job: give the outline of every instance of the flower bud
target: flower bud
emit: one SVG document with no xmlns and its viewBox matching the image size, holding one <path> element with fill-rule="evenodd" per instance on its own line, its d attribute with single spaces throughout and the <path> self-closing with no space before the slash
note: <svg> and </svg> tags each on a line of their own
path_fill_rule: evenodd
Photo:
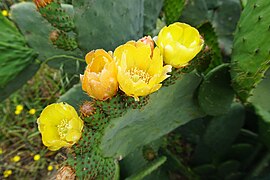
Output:
<svg viewBox="0 0 270 180">
<path fill-rule="evenodd" d="M 163 53 L 164 60 L 166 64 L 169 64 L 176 68 L 182 67 L 187 65 L 189 61 L 193 59 L 201 50 L 203 46 L 204 42 L 197 29 L 194 28 L 189 25 L 184 23 L 177 22 L 173 24 L 172 24 L 167 27 L 162 28 L 158 35 L 157 42 L 156 41 L 157 45 L 161 50 L 162 55 Z"/>
<path fill-rule="evenodd" d="M 118 90 L 117 71 L 116 63 L 114 61 L 111 54 L 101 49 L 97 49 L 99 50 L 92 51 L 87 54 L 85 58 L 86 58 L 87 65 L 88 64 L 84 73 L 84 75 L 81 75 L 82 89 L 87 92 L 87 94 L 91 97 L 95 99 L 104 101 L 114 96 Z"/>
</svg>

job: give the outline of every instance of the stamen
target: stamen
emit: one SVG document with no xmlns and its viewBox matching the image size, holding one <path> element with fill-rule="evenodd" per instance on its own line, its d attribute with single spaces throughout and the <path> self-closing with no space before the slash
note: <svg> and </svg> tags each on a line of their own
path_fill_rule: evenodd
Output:
<svg viewBox="0 0 270 180">
<path fill-rule="evenodd" d="M 67 120 L 65 119 L 63 119 L 59 125 L 57 125 L 59 135 L 61 139 L 64 139 L 66 136 L 69 129 L 71 128 Z"/>
<path fill-rule="evenodd" d="M 144 81 L 145 83 L 149 83 L 150 79 L 151 79 L 151 75 L 150 75 L 146 72 L 137 68 L 136 66 L 135 68 L 131 68 L 131 69 L 127 71 L 130 75 L 132 79 L 134 82 L 138 82 L 140 80 Z"/>
</svg>

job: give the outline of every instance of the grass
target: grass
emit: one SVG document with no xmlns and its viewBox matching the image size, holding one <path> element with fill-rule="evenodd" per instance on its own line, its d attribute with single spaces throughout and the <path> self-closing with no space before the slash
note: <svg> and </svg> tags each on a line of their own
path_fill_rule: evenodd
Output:
<svg viewBox="0 0 270 180">
<path fill-rule="evenodd" d="M 36 121 L 43 108 L 52 103 L 56 102 L 60 95 L 65 93 L 67 89 L 71 86 L 73 80 L 75 81 L 77 77 L 72 77 L 70 78 L 60 70 L 54 70 L 45 65 L 40 68 L 39 72 L 21 88 L 7 99 L 0 103 L 0 175 L 0 179 L 4 178 L 5 171 L 10 169 L 13 173 L 6 178 L 11 179 L 40 179 L 40 177 L 50 176 L 58 168 L 60 163 L 65 159 L 62 151 L 52 152 L 46 149 L 41 142 L 41 137 L 38 131 Z M 15 114 L 17 104 L 18 105 L 22 105 L 23 109 L 19 114 Z M 20 160 L 17 162 L 11 161 L 14 156 L 19 156 Z M 40 155 L 40 159 L 38 161 L 33 159 L 35 155 Z M 29 111 L 31 108 L 36 110 L 35 114 L 30 114 Z M 52 172 L 47 169 L 49 165 L 53 166 Z"/>
</svg>

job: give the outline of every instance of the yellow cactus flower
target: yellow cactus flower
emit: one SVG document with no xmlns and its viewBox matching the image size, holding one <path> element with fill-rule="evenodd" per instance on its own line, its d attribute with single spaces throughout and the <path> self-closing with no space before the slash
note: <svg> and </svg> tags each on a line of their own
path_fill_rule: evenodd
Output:
<svg viewBox="0 0 270 180">
<path fill-rule="evenodd" d="M 44 145 L 48 147 L 49 150 L 54 151 L 58 150 L 62 147 L 70 147 L 74 144 L 80 139 L 82 132 L 83 126 L 83 122 L 78 115 L 75 109 L 71 106 L 65 103 L 55 103 L 47 106 L 42 112 L 40 116 L 37 121 L 38 128 L 42 136 L 42 141 Z"/>
<path fill-rule="evenodd" d="M 21 157 L 18 155 L 14 156 L 11 160 L 11 161 L 16 162 L 20 161 Z"/>
<path fill-rule="evenodd" d="M 32 109 L 34 108 L 31 109 L 27 112 L 32 115 L 34 115 L 36 113 L 36 109 Z"/>
<path fill-rule="evenodd" d="M 118 70 L 118 74 L 117 76 L 119 84 L 120 89 L 125 92 L 129 96 L 133 96 L 137 102 L 140 96 L 145 96 L 158 90 L 162 86 L 161 82 L 170 76 L 166 74 L 172 70 L 170 65 L 163 66 L 162 56 L 158 47 L 155 48 L 152 55 L 151 47 L 148 45 L 138 41 L 138 42 L 132 41 L 118 47 L 115 51 L 114 56 L 117 61 Z"/>
<path fill-rule="evenodd" d="M 53 170 L 53 166 L 51 165 L 50 164 L 47 168 L 48 171 L 52 171 Z"/>
<path fill-rule="evenodd" d="M 175 22 L 177 23 L 172 24 L 167 27 L 162 28 L 158 35 L 157 41 L 156 42 L 157 46 L 161 49 L 161 53 L 163 54 L 164 60 L 166 64 L 169 64 L 176 68 L 182 67 L 187 65 L 189 61 L 193 59 L 201 50 L 203 46 L 204 42 L 199 33 L 198 30 L 185 23 Z"/>
<path fill-rule="evenodd" d="M 111 54 L 101 49 L 97 49 L 99 50 L 92 51 L 87 54 L 85 58 L 87 63 L 88 64 L 84 73 L 84 75 L 81 75 L 82 89 L 87 92 L 87 94 L 91 97 L 95 99 L 104 101 L 112 97 L 116 94 L 118 89 L 117 74 L 117 68 Z"/>
<path fill-rule="evenodd" d="M 6 17 L 7 17 L 9 13 L 8 12 L 7 10 L 2 10 L 2 15 Z"/>
<path fill-rule="evenodd" d="M 37 154 L 32 158 L 36 161 L 40 160 L 40 157 L 42 157 L 38 154 Z"/>
<path fill-rule="evenodd" d="M 17 111 L 22 111 L 24 107 L 22 106 L 24 105 L 17 105 L 16 108 Z"/>
<path fill-rule="evenodd" d="M 12 170 L 6 170 L 3 172 L 3 176 L 6 178 L 8 177 L 12 174 Z"/>
</svg>

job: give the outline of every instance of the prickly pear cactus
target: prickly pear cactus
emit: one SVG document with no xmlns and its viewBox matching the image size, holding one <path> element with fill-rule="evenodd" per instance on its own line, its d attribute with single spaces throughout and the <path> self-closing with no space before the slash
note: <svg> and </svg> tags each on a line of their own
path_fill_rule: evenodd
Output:
<svg viewBox="0 0 270 180">
<path fill-rule="evenodd" d="M 45 1 L 35 1 L 38 10 L 44 18 L 48 20 L 49 23 L 60 30 L 62 30 L 66 32 L 70 31 L 74 29 L 74 26 L 73 17 L 68 14 L 64 8 L 62 8 L 59 0 L 47 0 L 47 2 Z"/>
<path fill-rule="evenodd" d="M 91 50 L 101 48 L 108 50 L 112 50 L 119 45 L 131 39 L 137 39 L 142 36 L 143 32 L 143 9 L 144 5 L 143 0 L 129 0 L 124 3 L 120 0 L 109 1 L 105 0 L 94 1 L 82 0 L 74 0 L 73 3 L 75 13 L 74 16 L 74 22 L 76 27 L 77 37 L 78 44 L 80 48 L 85 54 Z"/>
<path fill-rule="evenodd" d="M 231 73 L 233 85 L 234 88 L 241 100 L 246 101 L 248 97 L 252 95 L 252 91 L 262 79 L 267 69 L 269 68 L 270 56 L 269 52 L 270 46 L 269 32 L 270 28 L 270 18 L 266 18 L 270 16 L 270 1 L 264 0 L 249 0 L 241 16 L 235 36 L 233 48 L 232 61 L 232 66 Z"/>
</svg>

